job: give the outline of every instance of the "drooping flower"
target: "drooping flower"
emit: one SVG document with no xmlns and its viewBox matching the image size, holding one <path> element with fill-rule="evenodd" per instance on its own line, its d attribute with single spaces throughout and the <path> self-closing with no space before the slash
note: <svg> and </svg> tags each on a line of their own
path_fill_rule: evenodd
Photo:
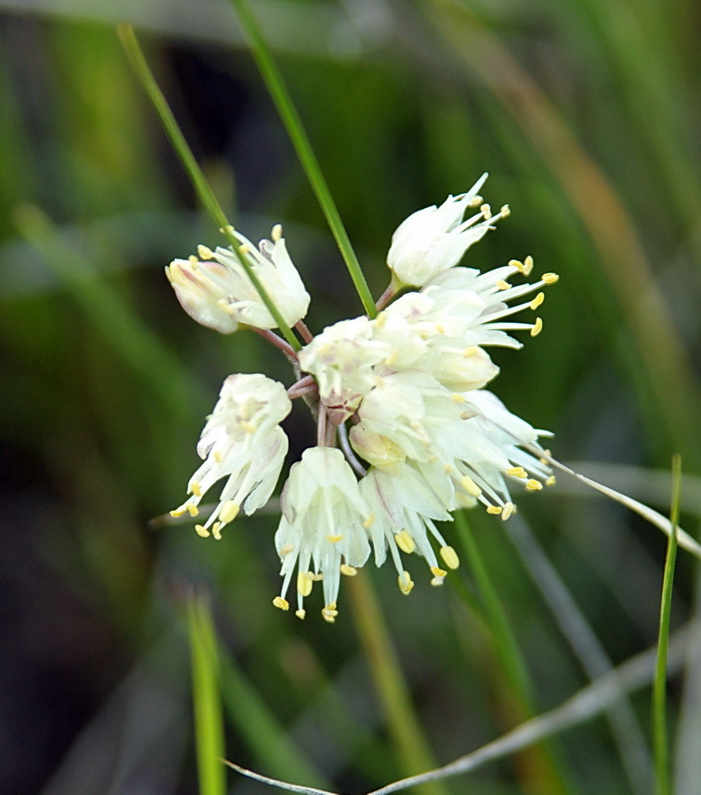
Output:
<svg viewBox="0 0 701 795">
<path fill-rule="evenodd" d="M 305 450 L 300 461 L 293 464 L 281 497 L 282 516 L 275 538 L 276 547 L 282 562 L 281 574 L 283 579 L 280 595 L 274 599 L 275 606 L 288 611 L 289 605 L 286 596 L 293 575 L 296 571 L 297 608 L 296 615 L 301 618 L 305 617 L 304 600 L 311 592 L 314 582 L 321 580 L 325 605 L 321 613 L 327 621 L 333 622 L 337 614 L 337 601 L 341 575 L 352 576 L 364 565 L 371 551 L 366 530 L 371 520 L 371 513 L 361 495 L 356 477 L 339 449 L 327 447 L 313 447 Z"/>
<path fill-rule="evenodd" d="M 219 247 L 213 252 L 205 246 L 200 246 L 198 251 L 201 261 L 194 256 L 186 260 L 176 259 L 166 269 L 166 273 L 184 310 L 198 322 L 223 333 L 232 333 L 242 324 L 262 329 L 272 329 L 277 325 L 246 272 L 234 250 Z M 306 315 L 310 299 L 299 274 L 288 254 L 280 225 L 272 229 L 271 240 L 261 240 L 258 249 L 240 233 L 234 232 L 241 245 L 239 252 L 246 257 L 252 269 L 288 324 L 292 326 Z"/>
<path fill-rule="evenodd" d="M 417 552 L 424 557 L 433 576 L 432 584 L 441 585 L 447 573 L 438 563 L 430 538 L 438 543 L 440 555 L 448 569 L 458 568 L 458 558 L 453 548 L 448 545 L 435 525 L 434 521 L 452 521 L 452 517 L 420 472 L 408 464 L 404 464 L 391 474 L 373 467 L 360 481 L 360 492 L 374 513 L 369 529 L 374 548 L 376 566 L 382 566 L 388 549 L 398 574 L 398 584 L 403 593 L 408 594 L 414 585 L 409 573 L 404 567 L 400 553 L 409 554 Z"/>
<path fill-rule="evenodd" d="M 223 384 L 219 399 L 207 421 L 197 447 L 197 452 L 204 462 L 194 474 L 188 485 L 189 499 L 171 514 L 178 517 L 186 512 L 193 516 L 198 516 L 200 501 L 207 491 L 223 478 L 228 478 L 222 490 L 219 502 L 204 525 L 196 525 L 197 532 L 205 538 L 211 534 L 217 539 L 221 538 L 221 529 L 238 515 L 242 506 L 247 516 L 267 502 L 277 482 L 288 447 L 288 438 L 278 424 L 291 412 L 291 402 L 283 385 L 260 374 L 236 374 L 228 377 Z"/>
<path fill-rule="evenodd" d="M 508 208 L 504 207 L 497 216 L 493 217 L 489 205 L 483 204 L 479 192 L 488 175 L 484 174 L 467 193 L 449 197 L 440 207 L 432 206 L 415 212 L 402 222 L 393 235 L 387 263 L 399 285 L 422 286 L 439 274 L 457 264 L 470 246 L 482 238 L 498 218 L 508 215 Z M 467 209 L 480 207 L 480 212 L 463 221 Z"/>
</svg>

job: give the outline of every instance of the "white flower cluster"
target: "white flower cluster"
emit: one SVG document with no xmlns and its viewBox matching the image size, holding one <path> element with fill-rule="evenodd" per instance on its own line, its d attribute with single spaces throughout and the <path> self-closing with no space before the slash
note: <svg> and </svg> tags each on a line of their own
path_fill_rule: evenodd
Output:
<svg viewBox="0 0 701 795">
<path fill-rule="evenodd" d="M 518 482 L 531 492 L 555 481 L 548 466 L 537 456 L 539 436 L 547 435 L 513 414 L 485 387 L 499 372 L 484 346 L 522 347 L 508 332 L 525 330 L 535 337 L 543 326 L 539 317 L 529 324 L 506 319 L 523 309 L 536 310 L 545 298 L 541 288 L 558 280 L 556 274 L 545 273 L 537 281 L 513 286 L 511 278 L 530 275 L 534 264 L 530 256 L 485 273 L 458 265 L 467 249 L 509 212 L 506 206 L 495 217 L 478 194 L 486 175 L 469 192 L 409 216 L 395 232 L 387 260 L 393 276 L 378 315 L 339 321 L 312 338 L 303 323 L 310 299 L 286 251 L 279 226 L 257 251 L 242 237 L 243 251 L 287 323 L 298 328 L 308 343 L 296 353 L 298 371 L 309 374 L 288 390 L 294 398 L 305 394 L 318 415 L 318 442 L 293 464 L 281 496 L 282 517 L 274 540 L 282 563 L 282 587 L 273 604 L 287 611 L 289 585 L 295 577 L 297 616 L 305 617 L 304 601 L 317 581 L 322 582 L 325 620 L 335 620 L 341 575 L 353 576 L 373 552 L 378 567 L 391 555 L 403 594 L 415 586 L 401 556 L 417 552 L 427 563 L 435 586 L 459 563 L 455 550 L 447 544 L 435 523 L 451 521 L 451 511 L 479 504 L 505 520 L 515 511 L 508 485 Z M 248 515 L 267 501 L 277 481 L 289 443 L 279 424 L 292 408 L 284 386 L 260 374 L 229 376 L 197 447 L 204 462 L 189 483 L 190 498 L 173 515 L 198 514 L 200 498 L 218 480 L 228 477 L 219 501 L 205 524 L 195 526 L 200 535 L 221 538 L 221 528 L 236 517 L 242 505 Z M 270 336 L 274 322 L 232 251 L 199 248 L 202 259 L 175 260 L 167 271 L 182 306 L 199 322 L 228 334 L 243 323 Z M 479 210 L 464 221 L 470 208 Z"/>
</svg>

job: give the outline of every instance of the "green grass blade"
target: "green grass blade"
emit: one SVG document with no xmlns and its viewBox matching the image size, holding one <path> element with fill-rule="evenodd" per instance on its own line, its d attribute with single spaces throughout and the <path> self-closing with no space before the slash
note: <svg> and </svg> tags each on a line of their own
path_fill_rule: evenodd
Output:
<svg viewBox="0 0 701 795">
<path fill-rule="evenodd" d="M 666 710 L 667 663 L 669 642 L 670 620 L 673 585 L 677 550 L 677 531 L 680 509 L 681 463 L 679 456 L 675 456 L 672 467 L 674 475 L 672 505 L 670 519 L 673 529 L 669 536 L 664 572 L 660 609 L 658 650 L 656 670 L 653 692 L 653 726 L 656 791 L 659 795 L 672 795 L 670 778 Z"/>
<path fill-rule="evenodd" d="M 268 707 L 234 659 L 223 653 L 220 657 L 223 705 L 228 721 L 234 725 L 250 749 L 272 775 L 289 780 L 301 782 L 310 787 L 329 787 L 330 783 L 317 769 L 304 753 L 293 741 L 287 731 Z"/>
<path fill-rule="evenodd" d="M 462 549 L 466 556 L 484 604 L 489 627 L 498 659 L 511 690 L 511 697 L 524 719 L 532 717 L 535 713 L 536 707 L 532 683 L 516 640 L 509 625 L 508 619 L 463 511 L 458 511 L 453 515 Z M 538 773 L 542 783 L 547 781 L 548 792 L 573 792 L 572 787 L 563 780 L 563 774 L 548 747 L 538 753 Z"/>
<path fill-rule="evenodd" d="M 214 222 L 225 236 L 242 265 L 264 304 L 274 319 L 280 331 L 291 346 L 296 350 L 300 349 L 300 344 L 251 267 L 247 258 L 241 250 L 241 244 L 234 235 L 234 228 L 229 222 L 193 154 L 169 106 L 150 69 L 131 26 L 125 24 L 118 26 L 118 34 L 136 75 L 150 99 L 158 115 L 163 127 L 195 190 L 204 207 Z"/>
<path fill-rule="evenodd" d="M 219 691 L 220 677 L 216 637 L 209 607 L 201 597 L 194 595 L 188 601 L 187 616 L 192 662 L 192 684 L 195 734 L 200 795 L 224 795 L 226 791 L 225 756 L 223 722 Z"/>
<path fill-rule="evenodd" d="M 236 9 L 239 20 L 249 40 L 252 52 L 272 99 L 276 106 L 337 244 L 366 313 L 371 318 L 377 314 L 375 304 L 363 273 L 318 162 L 297 112 L 255 18 L 246 0 L 231 0 Z"/>
<path fill-rule="evenodd" d="M 379 605 L 367 572 L 360 572 L 357 576 L 348 578 L 347 584 L 351 597 L 355 623 L 383 710 L 387 717 L 389 731 L 406 775 L 423 772 L 435 767 L 435 761 L 413 706 L 409 690 Z M 441 782 L 433 782 L 416 789 L 422 795 L 442 795 L 446 792 Z"/>
</svg>

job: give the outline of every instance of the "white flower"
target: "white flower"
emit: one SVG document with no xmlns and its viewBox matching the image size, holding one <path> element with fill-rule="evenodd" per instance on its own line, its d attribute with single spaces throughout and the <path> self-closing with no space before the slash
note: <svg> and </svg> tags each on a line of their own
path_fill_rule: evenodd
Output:
<svg viewBox="0 0 701 795">
<path fill-rule="evenodd" d="M 420 472 L 405 464 L 393 475 L 373 467 L 360 482 L 360 491 L 373 512 L 373 520 L 369 528 L 374 548 L 376 565 L 381 566 L 384 562 L 388 548 L 398 574 L 398 584 L 403 593 L 408 594 L 414 585 L 409 572 L 404 569 L 400 553 L 410 554 L 415 551 L 425 558 L 433 575 L 432 584 L 441 585 L 447 573 L 438 563 L 429 535 L 438 542 L 441 557 L 448 568 L 455 569 L 458 565 L 458 558 L 453 548 L 448 546 L 433 521 L 453 521 L 451 516 Z"/>
<path fill-rule="evenodd" d="M 372 323 L 365 315 L 354 319 L 340 321 L 326 328 L 299 352 L 299 363 L 303 371 L 313 374 L 319 386 L 320 398 L 331 412 L 335 423 L 343 422 L 354 413 L 363 397 L 375 383 L 374 366 L 387 358 L 391 350 L 388 344 L 374 338 L 374 328 Z"/>
<path fill-rule="evenodd" d="M 192 495 L 181 507 L 171 512 L 176 517 L 188 512 L 195 517 L 199 512 L 198 505 L 206 492 L 220 479 L 228 477 L 221 494 L 219 502 L 204 525 L 196 525 L 197 532 L 204 537 L 212 535 L 219 540 L 224 525 L 234 520 L 242 505 L 247 516 L 267 502 L 277 481 L 288 447 L 288 438 L 278 423 L 290 413 L 291 402 L 283 385 L 260 374 L 235 374 L 225 380 L 213 412 L 208 418 L 196 450 L 205 461 L 193 475 L 188 485 L 188 493 Z"/>
<path fill-rule="evenodd" d="M 232 250 L 219 247 L 213 252 L 201 245 L 198 252 L 203 262 L 192 256 L 189 260 L 176 259 L 165 270 L 183 308 L 199 323 L 224 333 L 232 333 L 242 324 L 262 329 L 274 329 L 277 324 L 263 302 L 236 254 Z M 246 257 L 256 275 L 288 325 L 293 326 L 306 315 L 310 299 L 299 274 L 287 252 L 281 228 L 278 224 L 272 229 L 271 240 L 261 240 L 257 250 L 250 241 L 238 232 L 234 233 L 241 244 L 240 253 Z"/>
<path fill-rule="evenodd" d="M 275 538 L 276 546 L 282 562 L 281 574 L 283 579 L 280 595 L 272 602 L 281 609 L 288 610 L 290 605 L 285 596 L 296 569 L 297 617 L 305 618 L 304 598 L 310 594 L 314 582 L 322 580 L 325 606 L 321 612 L 326 621 L 333 622 L 337 614 L 337 601 L 341 574 L 352 576 L 367 560 L 370 550 L 366 527 L 370 520 L 370 511 L 361 496 L 355 475 L 339 449 L 326 447 L 313 447 L 305 450 L 300 461 L 293 464 L 281 498 L 282 516 Z"/>
<path fill-rule="evenodd" d="M 439 207 L 433 206 L 422 209 L 409 216 L 394 232 L 387 262 L 400 284 L 405 285 L 421 286 L 437 275 L 457 264 L 471 245 L 481 239 L 493 225 L 496 219 L 508 214 L 508 208 L 504 207 L 497 217 L 492 217 L 489 205 L 482 205 L 482 198 L 477 194 L 487 178 L 485 173 L 467 193 L 450 197 Z M 466 209 L 481 206 L 480 212 L 463 221 Z"/>
</svg>

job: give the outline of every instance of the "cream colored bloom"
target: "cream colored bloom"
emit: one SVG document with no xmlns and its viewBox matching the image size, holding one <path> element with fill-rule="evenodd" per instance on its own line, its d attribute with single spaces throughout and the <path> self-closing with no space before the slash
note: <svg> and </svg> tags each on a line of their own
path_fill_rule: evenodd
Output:
<svg viewBox="0 0 701 795">
<path fill-rule="evenodd" d="M 450 197 L 439 207 L 433 206 L 422 209 L 409 216 L 394 232 L 387 262 L 397 281 L 403 285 L 421 286 L 442 272 L 457 264 L 470 246 L 482 238 L 500 216 L 509 213 L 505 207 L 500 214 L 493 218 L 488 205 L 484 205 L 478 193 L 487 178 L 485 173 L 467 193 Z M 478 207 L 480 211 L 463 221 L 466 210 Z"/>
<path fill-rule="evenodd" d="M 276 484 L 288 447 L 288 438 L 278 424 L 291 411 L 291 402 L 283 385 L 260 374 L 239 374 L 229 376 L 223 384 L 217 404 L 208 418 L 196 450 L 204 462 L 192 477 L 188 485 L 189 499 L 171 514 L 178 517 L 186 512 L 198 516 L 200 500 L 222 478 L 228 478 L 221 493 L 219 502 L 204 525 L 196 525 L 197 532 L 205 537 L 211 534 L 218 539 L 225 524 L 234 520 L 241 508 L 249 515 L 267 502 Z"/>
<path fill-rule="evenodd" d="M 232 333 L 242 324 L 262 329 L 272 329 L 277 325 L 246 272 L 238 257 L 232 250 L 219 247 L 213 252 L 201 245 L 198 250 L 202 261 L 194 257 L 187 260 L 176 259 L 165 270 L 183 308 L 198 322 L 223 333 Z M 238 232 L 234 233 L 242 245 L 240 250 L 288 325 L 293 326 L 306 315 L 310 299 L 299 274 L 288 254 L 279 224 L 272 231 L 271 240 L 261 240 L 258 249 L 246 238 Z"/>
<path fill-rule="evenodd" d="M 305 450 L 300 461 L 293 464 L 281 498 L 282 516 L 275 538 L 276 546 L 282 562 L 281 574 L 283 579 L 280 595 L 274 599 L 274 604 L 281 609 L 290 609 L 286 594 L 296 571 L 297 617 L 305 617 L 304 598 L 310 595 L 314 582 L 321 581 L 325 605 L 321 613 L 327 621 L 333 622 L 337 613 L 337 602 L 341 575 L 352 576 L 367 560 L 370 550 L 366 527 L 371 520 L 370 511 L 361 496 L 356 477 L 339 449 L 326 447 L 313 447 Z"/>
</svg>

